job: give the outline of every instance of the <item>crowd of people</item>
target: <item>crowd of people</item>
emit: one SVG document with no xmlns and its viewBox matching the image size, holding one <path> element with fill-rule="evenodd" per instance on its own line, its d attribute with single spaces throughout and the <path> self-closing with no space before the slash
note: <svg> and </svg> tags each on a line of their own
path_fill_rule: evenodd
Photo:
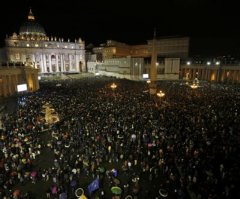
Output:
<svg viewBox="0 0 240 199">
<path fill-rule="evenodd" d="M 89 198 L 108 198 L 115 195 L 111 191 L 111 187 L 116 186 L 122 189 L 121 197 L 124 198 L 129 195 L 136 198 L 188 198 L 194 196 L 200 199 L 227 198 L 240 197 L 237 185 L 240 178 L 239 166 L 240 122 L 240 89 L 236 86 L 230 86 L 206 84 L 194 90 L 184 84 L 177 82 L 158 82 L 158 88 L 165 92 L 165 98 L 160 100 L 155 96 L 151 96 L 148 91 L 148 86 L 146 82 L 134 82 L 123 79 L 93 77 L 79 80 L 65 80 L 61 82 L 46 82 L 41 84 L 41 88 L 38 92 L 19 95 L 16 113 L 6 114 L 1 118 L 2 124 L 0 143 L 0 198 L 8 199 L 31 198 L 29 194 L 16 189 L 17 185 L 29 182 L 36 184 L 40 181 L 51 184 L 42 198 L 76 198 L 75 193 L 76 188 L 82 187 Z M 37 169 L 32 165 L 45 147 L 50 148 L 54 155 L 53 163 L 50 168 Z M 53 124 L 46 123 L 43 108 L 46 103 L 50 104 L 60 120 Z M 87 193 L 87 187 L 95 178 L 99 179 L 99 188 L 92 193 Z M 48 132 L 50 139 L 44 143 L 40 135 Z M 118 85 L 114 90 L 109 86 L 114 82 Z"/>
</svg>

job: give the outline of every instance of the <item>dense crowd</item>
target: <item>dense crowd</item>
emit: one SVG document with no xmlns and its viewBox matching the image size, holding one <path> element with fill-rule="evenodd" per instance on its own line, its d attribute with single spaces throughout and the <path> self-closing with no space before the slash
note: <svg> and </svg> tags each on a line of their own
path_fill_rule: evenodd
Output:
<svg viewBox="0 0 240 199">
<path fill-rule="evenodd" d="M 8 199 L 31 198 L 27 193 L 14 192 L 16 185 L 27 182 L 38 183 L 37 181 L 52 182 L 43 198 L 60 198 L 63 193 L 69 198 L 76 198 L 74 192 L 78 187 L 82 187 L 86 190 L 87 185 L 97 177 L 100 181 L 100 188 L 91 195 L 86 192 L 87 196 L 91 198 L 108 198 L 111 186 L 118 186 L 123 190 L 122 197 L 130 195 L 136 198 L 160 198 L 165 196 L 160 194 L 159 190 L 165 190 L 169 198 L 186 198 L 193 195 L 199 199 L 224 198 L 240 198 L 238 185 L 240 177 L 239 165 L 240 123 L 240 89 L 236 86 L 213 85 L 207 84 L 194 90 L 187 86 L 178 82 L 158 82 L 158 88 L 166 93 L 164 99 L 159 99 L 155 96 L 150 96 L 146 82 L 138 82 L 109 78 L 89 78 L 80 80 L 65 80 L 57 84 L 53 82 L 42 83 L 41 88 L 38 92 L 18 96 L 17 113 L 6 114 L 1 118 L 2 122 L 0 145 L 0 198 Z M 35 169 L 31 163 L 36 160 L 44 147 L 49 147 L 54 155 L 54 162 L 51 167 L 42 169 Z M 43 107 L 46 103 L 50 104 L 59 116 L 60 121 L 50 125 L 44 120 Z M 52 139 L 45 143 L 39 136 L 47 130 Z M 110 86 L 113 81 L 117 84 L 117 88 L 112 90 Z"/>
</svg>

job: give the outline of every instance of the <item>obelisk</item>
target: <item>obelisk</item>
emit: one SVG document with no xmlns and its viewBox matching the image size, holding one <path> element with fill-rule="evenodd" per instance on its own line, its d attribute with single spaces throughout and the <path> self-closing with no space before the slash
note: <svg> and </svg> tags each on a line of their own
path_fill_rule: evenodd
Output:
<svg viewBox="0 0 240 199">
<path fill-rule="evenodd" d="M 156 40 L 156 30 L 154 30 L 154 36 L 152 42 L 152 49 L 151 58 L 150 75 L 150 82 L 151 80 L 149 87 L 149 91 L 151 95 L 155 95 L 157 91 L 157 87 L 156 83 L 157 79 L 157 64 L 156 66 L 157 61 L 157 57 Z"/>
</svg>

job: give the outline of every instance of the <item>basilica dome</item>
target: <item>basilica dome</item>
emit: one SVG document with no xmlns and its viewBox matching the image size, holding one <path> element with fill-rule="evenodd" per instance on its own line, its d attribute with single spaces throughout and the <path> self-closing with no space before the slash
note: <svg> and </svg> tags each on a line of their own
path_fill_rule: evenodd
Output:
<svg viewBox="0 0 240 199">
<path fill-rule="evenodd" d="M 41 36 L 46 36 L 46 33 L 44 29 L 40 24 L 35 21 L 35 18 L 33 14 L 32 13 L 31 8 L 28 16 L 28 21 L 27 21 L 21 25 L 21 26 L 19 30 L 19 34 L 22 35 Z"/>
</svg>

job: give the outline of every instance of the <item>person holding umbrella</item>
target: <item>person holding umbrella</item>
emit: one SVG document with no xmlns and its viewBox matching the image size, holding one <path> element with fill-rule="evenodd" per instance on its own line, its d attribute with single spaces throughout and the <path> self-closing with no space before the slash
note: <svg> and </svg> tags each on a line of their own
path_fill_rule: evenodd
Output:
<svg viewBox="0 0 240 199">
<path fill-rule="evenodd" d="M 32 171 L 30 175 L 32 180 L 32 183 L 35 184 L 36 183 L 37 171 Z"/>
</svg>

